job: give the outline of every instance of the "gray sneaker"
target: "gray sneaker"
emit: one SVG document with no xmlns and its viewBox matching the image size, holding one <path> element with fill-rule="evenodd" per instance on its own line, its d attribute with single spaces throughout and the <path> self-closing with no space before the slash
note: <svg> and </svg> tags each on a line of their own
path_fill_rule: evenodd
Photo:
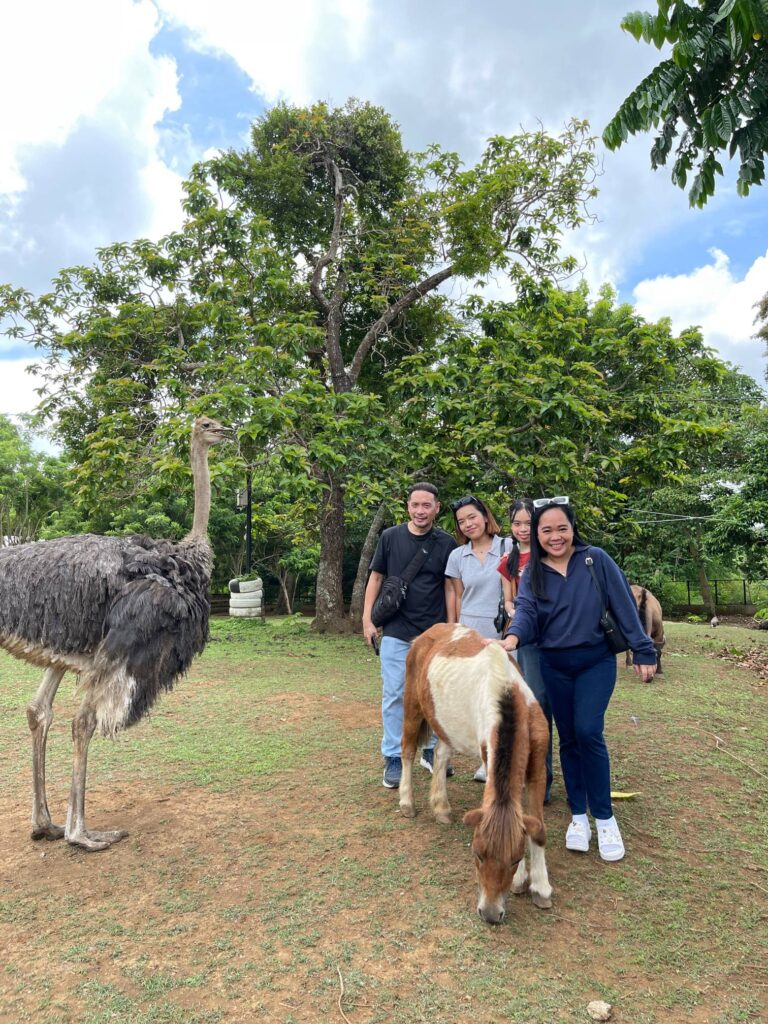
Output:
<svg viewBox="0 0 768 1024">
<path fill-rule="evenodd" d="M 390 789 L 399 788 L 402 772 L 402 761 L 400 757 L 385 757 L 385 768 L 383 778 L 383 787 Z"/>
</svg>

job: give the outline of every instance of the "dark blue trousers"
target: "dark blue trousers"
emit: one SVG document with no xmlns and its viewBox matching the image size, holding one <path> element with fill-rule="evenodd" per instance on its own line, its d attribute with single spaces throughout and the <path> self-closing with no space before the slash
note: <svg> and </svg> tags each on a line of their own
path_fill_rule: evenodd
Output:
<svg viewBox="0 0 768 1024">
<path fill-rule="evenodd" d="M 543 711 L 547 721 L 550 734 L 546 762 L 546 782 L 545 801 L 550 800 L 550 792 L 553 780 L 553 771 L 552 758 L 553 754 L 552 725 L 553 716 L 545 684 L 542 675 L 538 647 L 527 645 L 517 649 L 517 658 L 520 669 L 526 681 Z"/>
<path fill-rule="evenodd" d="M 616 658 L 603 643 L 593 647 L 553 649 L 540 648 L 541 668 L 559 737 L 562 774 L 572 814 L 585 814 L 588 807 L 594 817 L 606 820 L 612 816 L 609 756 L 603 733 L 605 712 L 616 683 Z"/>
</svg>

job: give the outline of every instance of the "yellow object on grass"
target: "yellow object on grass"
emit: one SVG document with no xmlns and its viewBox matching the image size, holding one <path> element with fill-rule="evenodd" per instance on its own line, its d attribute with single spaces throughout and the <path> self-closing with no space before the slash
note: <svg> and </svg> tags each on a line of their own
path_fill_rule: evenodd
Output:
<svg viewBox="0 0 768 1024">
<path fill-rule="evenodd" d="M 643 795 L 639 792 L 633 791 L 634 792 L 616 791 L 612 791 L 610 795 L 611 795 L 611 799 L 615 799 L 619 800 L 626 799 L 631 799 Z"/>
</svg>

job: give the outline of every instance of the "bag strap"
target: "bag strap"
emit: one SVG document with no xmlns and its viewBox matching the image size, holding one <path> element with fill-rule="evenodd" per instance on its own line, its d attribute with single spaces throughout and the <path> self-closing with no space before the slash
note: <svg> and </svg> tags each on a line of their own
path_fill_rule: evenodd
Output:
<svg viewBox="0 0 768 1024">
<path fill-rule="evenodd" d="M 433 529 L 432 535 L 427 543 L 421 545 L 418 551 L 406 568 L 400 577 L 407 586 L 409 586 L 422 567 L 431 552 L 436 540 L 436 531 Z"/>
<path fill-rule="evenodd" d="M 595 586 L 600 596 L 602 607 L 602 614 L 604 618 L 607 613 L 605 598 L 603 590 L 598 580 L 593 567 L 593 558 L 588 554 L 585 559 L 585 563 L 592 577 Z"/>
<path fill-rule="evenodd" d="M 507 540 L 511 540 L 511 538 L 501 538 L 501 552 L 499 560 L 500 567 L 505 557 L 509 555 L 509 552 L 506 548 L 506 544 Z M 503 578 L 500 573 L 500 602 L 503 604 L 504 598 Z"/>
</svg>

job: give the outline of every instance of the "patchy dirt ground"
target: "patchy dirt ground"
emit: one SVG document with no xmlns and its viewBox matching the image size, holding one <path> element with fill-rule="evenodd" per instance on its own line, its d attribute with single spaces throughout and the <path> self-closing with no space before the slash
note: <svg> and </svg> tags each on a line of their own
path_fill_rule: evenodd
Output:
<svg viewBox="0 0 768 1024">
<path fill-rule="evenodd" d="M 760 930 L 765 931 L 768 875 L 744 829 L 744 805 L 753 806 L 761 779 L 715 748 L 706 730 L 716 727 L 744 763 L 753 764 L 754 749 L 740 745 L 755 707 L 742 695 L 728 662 L 714 662 L 718 686 L 688 693 L 685 655 L 678 644 L 665 681 L 644 687 L 622 669 L 609 725 L 615 785 L 641 794 L 617 807 L 629 851 L 620 865 L 566 852 L 561 841 L 569 816 L 559 778 L 545 816 L 550 833 L 548 864 L 556 896 L 552 911 L 537 911 L 527 897 L 514 898 L 506 924 L 489 929 L 475 915 L 475 888 L 462 813 L 480 801 L 482 789 L 470 779 L 475 765 L 460 758 L 450 788 L 457 824 L 440 828 L 427 812 L 427 773 L 417 771 L 417 820 L 401 820 L 395 793 L 383 790 L 375 747 L 380 722 L 376 686 L 352 696 L 276 688 L 243 711 L 243 727 L 256 735 L 269 726 L 285 731 L 296 751 L 273 771 L 220 790 L 216 783 L 194 786 L 142 753 L 142 734 L 116 769 L 95 761 L 88 790 L 88 825 L 129 828 L 129 837 L 104 853 L 87 854 L 61 843 L 33 843 L 28 837 L 27 767 L 0 794 L 4 836 L 0 860 L 0 1022 L 44 1021 L 48 1024 L 204 1024 L 259 1021 L 430 1024 L 582 1021 L 590 999 L 607 999 L 619 1024 L 726 1024 L 764 1019 L 766 992 Z M 156 731 L 169 733 L 174 718 L 205 717 L 212 685 L 225 687 L 230 676 L 211 659 L 173 697 Z M 52 811 L 61 819 L 66 792 L 50 789 Z M 52 753 L 69 757 L 61 733 Z M 309 743 L 322 724 L 322 744 Z M 27 749 L 12 764 L 26 766 Z M 695 715 L 681 711 L 693 699 Z"/>
</svg>

